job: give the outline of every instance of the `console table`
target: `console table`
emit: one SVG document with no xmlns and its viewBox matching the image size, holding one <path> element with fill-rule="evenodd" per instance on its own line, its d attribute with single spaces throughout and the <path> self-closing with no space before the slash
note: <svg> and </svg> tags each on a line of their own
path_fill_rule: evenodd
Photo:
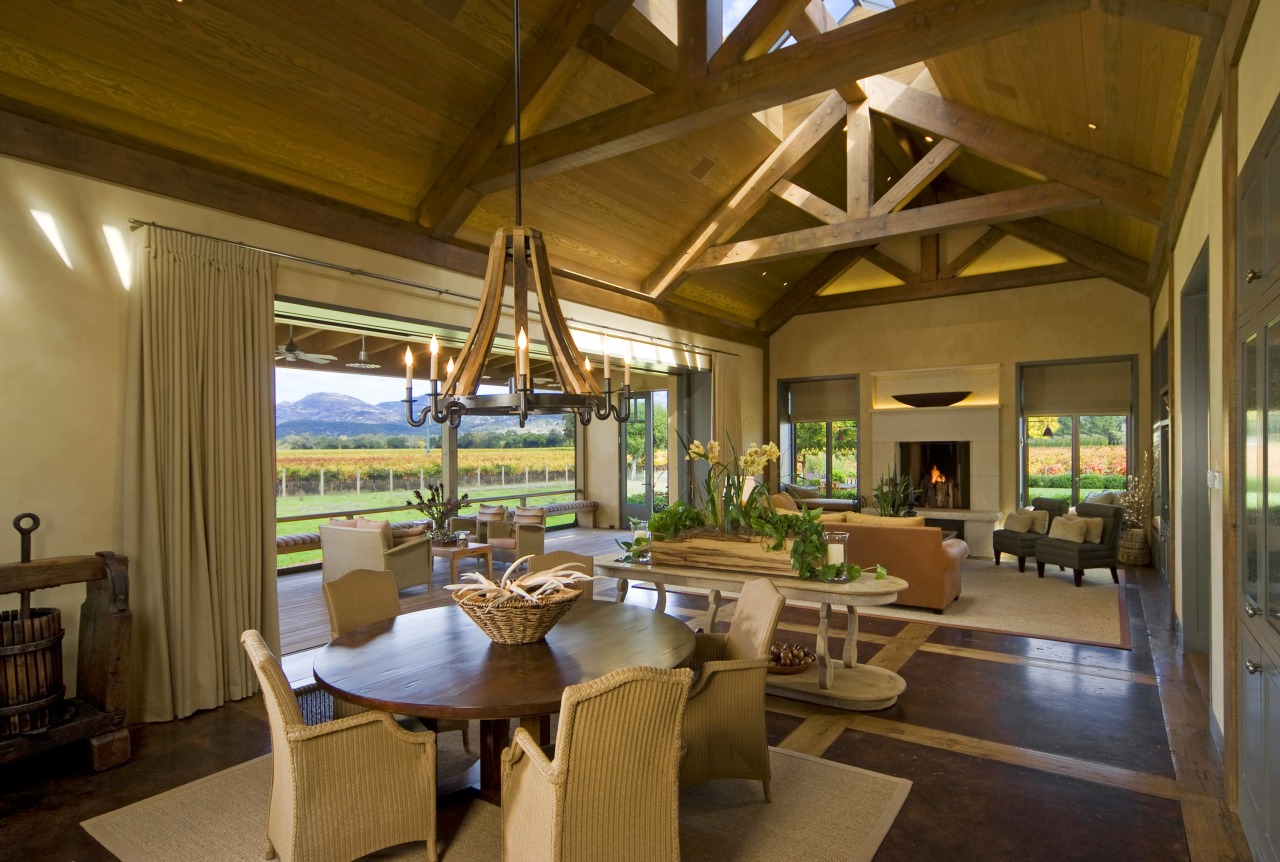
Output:
<svg viewBox="0 0 1280 862">
<path fill-rule="evenodd" d="M 657 611 L 665 610 L 667 585 L 709 590 L 708 631 L 714 627 L 722 589 L 735 593 L 748 579 L 767 577 L 787 600 L 814 602 L 820 606 L 815 665 L 798 675 L 769 674 L 766 691 L 776 695 L 854 711 L 879 710 L 893 705 L 905 688 L 905 682 L 896 672 L 857 663 L 856 643 L 858 627 L 857 607 L 891 604 L 908 583 L 892 576 L 876 581 L 869 576 L 847 583 L 826 583 L 783 575 L 776 576 L 736 570 L 619 563 L 612 554 L 594 558 L 596 574 L 617 579 L 618 602 L 623 600 L 631 580 L 651 582 L 658 588 Z M 843 605 L 848 613 L 842 656 L 834 656 L 829 647 L 831 605 Z"/>
</svg>

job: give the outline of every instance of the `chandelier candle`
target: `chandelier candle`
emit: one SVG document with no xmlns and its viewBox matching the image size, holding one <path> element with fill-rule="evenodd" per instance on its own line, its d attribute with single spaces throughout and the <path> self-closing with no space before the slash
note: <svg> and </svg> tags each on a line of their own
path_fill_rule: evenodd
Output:
<svg viewBox="0 0 1280 862">
<path fill-rule="evenodd" d="M 429 344 L 430 362 L 430 380 L 434 381 L 438 380 L 438 365 L 439 343 L 437 337 L 433 334 Z"/>
</svg>

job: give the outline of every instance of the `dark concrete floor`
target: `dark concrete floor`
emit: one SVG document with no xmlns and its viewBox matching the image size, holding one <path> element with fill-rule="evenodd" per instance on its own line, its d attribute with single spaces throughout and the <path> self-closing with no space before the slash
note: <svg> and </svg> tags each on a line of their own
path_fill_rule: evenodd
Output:
<svg viewBox="0 0 1280 862">
<path fill-rule="evenodd" d="M 1213 751 L 1171 752 L 1158 686 L 1152 649 L 1175 651 L 1165 630 L 1150 638 L 1147 618 L 1167 619 L 1167 612 L 1149 610 L 1167 600 L 1167 589 L 1150 570 L 1127 573 L 1134 649 L 1120 650 L 941 627 L 899 667 L 908 687 L 896 706 L 871 714 L 850 714 L 770 697 L 769 742 L 914 781 L 903 809 L 876 856 L 877 862 L 930 859 L 1128 862 L 1233 858 L 1220 849 L 1239 847 L 1238 827 L 1224 815 L 1220 835 L 1188 835 L 1176 787 L 1174 763 L 1213 761 Z M 81 747 L 0 767 L 0 860 L 83 862 L 113 859 L 78 826 L 81 821 L 268 752 L 268 731 L 258 697 L 176 721 L 132 728 L 133 758 L 126 766 L 94 774 Z M 883 641 L 902 632 L 904 622 L 867 618 L 861 632 Z M 686 614 L 706 607 L 702 598 L 671 593 L 668 609 Z M 785 618 L 792 624 L 814 626 L 815 611 L 788 607 Z M 860 661 L 873 660 L 884 644 L 860 640 Z M 839 800 L 816 800 L 826 816 L 838 816 Z M 633 589 L 628 600 L 651 605 L 653 594 Z M 961 656 L 928 649 L 928 645 L 963 648 Z M 1197 686 L 1194 673 L 1186 673 L 1175 684 Z M 788 633 L 785 639 L 812 642 L 812 635 Z M 838 722 L 833 734 L 808 732 Z M 442 811 L 442 834 L 452 814 Z M 1180 653 L 1160 660 L 1182 662 Z"/>
</svg>

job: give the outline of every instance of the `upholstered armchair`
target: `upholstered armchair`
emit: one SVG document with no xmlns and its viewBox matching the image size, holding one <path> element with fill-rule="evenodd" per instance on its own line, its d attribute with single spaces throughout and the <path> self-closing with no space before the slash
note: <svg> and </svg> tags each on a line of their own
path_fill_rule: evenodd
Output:
<svg viewBox="0 0 1280 862">
<path fill-rule="evenodd" d="M 322 582 L 329 582 L 352 570 L 359 569 L 385 570 L 392 572 L 398 590 L 430 582 L 431 572 L 430 541 L 428 537 L 415 538 L 392 548 L 389 530 L 366 529 L 321 525 L 319 529 L 322 552 Z"/>
<path fill-rule="evenodd" d="M 533 508 L 517 507 L 513 510 L 510 520 L 488 522 L 487 543 L 491 546 L 494 559 L 509 562 L 531 555 L 542 554 L 544 549 L 545 525 L 546 514 L 543 508 Z"/>
<path fill-rule="evenodd" d="M 488 528 L 492 524 L 505 522 L 507 511 L 506 506 L 481 504 L 476 514 L 471 516 L 456 516 L 450 520 L 449 529 L 455 532 L 467 532 L 471 542 L 488 543 Z"/>
<path fill-rule="evenodd" d="M 589 575 L 594 575 L 594 559 L 589 556 L 569 551 L 560 550 L 536 555 L 526 562 L 527 571 L 531 573 L 548 570 L 569 563 L 576 563 L 581 567 L 581 571 Z M 594 581 L 580 581 L 577 585 L 582 591 L 582 600 L 589 600 L 594 598 L 593 587 Z"/>
<path fill-rule="evenodd" d="M 698 633 L 693 660 L 699 675 L 691 690 L 683 724 L 684 754 L 679 775 L 682 787 L 716 779 L 750 779 L 762 781 L 766 801 L 771 801 L 769 756 L 765 720 L 765 689 L 769 650 L 785 599 L 766 577 L 750 580 L 743 587 L 727 634 Z"/>
<path fill-rule="evenodd" d="M 1084 542 L 1055 537 L 1051 528 L 1051 535 L 1037 539 L 1035 550 L 1038 577 L 1044 577 L 1046 562 L 1072 569 L 1076 587 L 1081 586 L 1085 570 L 1091 568 L 1109 568 L 1114 583 L 1118 583 L 1117 557 L 1123 521 L 1123 508 L 1119 506 L 1094 503 L 1080 503 L 1075 508 L 1076 519 L 1101 518 L 1102 528 L 1097 541 L 1090 541 L 1087 533 Z"/>
<path fill-rule="evenodd" d="M 256 630 L 247 630 L 240 638 L 260 682 L 269 723 L 273 760 L 273 774 L 267 825 L 267 860 L 277 854 L 283 862 L 348 862 L 378 850 L 407 842 L 425 842 L 428 860 L 436 861 L 436 734 L 405 731 L 388 714 L 372 711 L 312 726 L 305 725 L 298 704 L 277 660 Z"/>
<path fill-rule="evenodd" d="M 553 761 L 549 759 L 526 729 L 519 728 L 502 758 L 503 859 L 567 862 L 632 859 L 660 862 L 679 860 L 678 784 L 682 718 L 693 672 L 686 668 L 670 670 L 634 666 L 614 671 L 590 682 L 564 688 Z"/>
<path fill-rule="evenodd" d="M 1037 542 L 1046 535 L 1054 519 L 1067 513 L 1069 506 L 1068 501 L 1059 499 L 1042 497 L 1032 500 L 1032 510 L 1047 512 L 1047 522 L 1044 532 L 1037 532 L 1033 529 L 1023 532 L 1007 529 L 997 529 L 993 533 L 994 562 L 998 565 L 1001 561 L 1001 553 L 1007 553 L 1017 558 L 1019 572 L 1025 572 L 1025 562 L 1027 557 L 1034 556 Z"/>
<path fill-rule="evenodd" d="M 357 568 L 332 581 L 321 583 L 329 620 L 331 640 L 369 624 L 399 616 L 402 611 L 396 583 L 391 572 Z M 437 723 L 437 732 L 458 731 L 462 733 L 464 750 L 469 751 L 468 721 L 440 719 Z M 354 715 L 366 711 L 363 707 L 337 697 L 333 698 L 333 713 L 335 717 Z M 415 719 L 396 716 L 397 722 L 408 729 L 420 729 L 423 725 Z"/>
</svg>

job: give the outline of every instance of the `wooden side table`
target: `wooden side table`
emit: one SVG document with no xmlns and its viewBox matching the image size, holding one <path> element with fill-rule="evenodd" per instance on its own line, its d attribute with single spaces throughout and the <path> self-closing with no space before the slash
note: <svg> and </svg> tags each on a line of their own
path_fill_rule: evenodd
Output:
<svg viewBox="0 0 1280 862">
<path fill-rule="evenodd" d="M 458 583 L 458 561 L 463 558 L 472 557 L 476 558 L 478 566 L 480 559 L 484 561 L 487 567 L 487 574 L 488 578 L 493 578 L 492 549 L 488 544 L 470 542 L 465 546 L 437 544 L 433 542 L 431 548 L 431 555 L 433 559 L 439 557 L 448 559 L 450 568 L 450 583 Z"/>
</svg>

